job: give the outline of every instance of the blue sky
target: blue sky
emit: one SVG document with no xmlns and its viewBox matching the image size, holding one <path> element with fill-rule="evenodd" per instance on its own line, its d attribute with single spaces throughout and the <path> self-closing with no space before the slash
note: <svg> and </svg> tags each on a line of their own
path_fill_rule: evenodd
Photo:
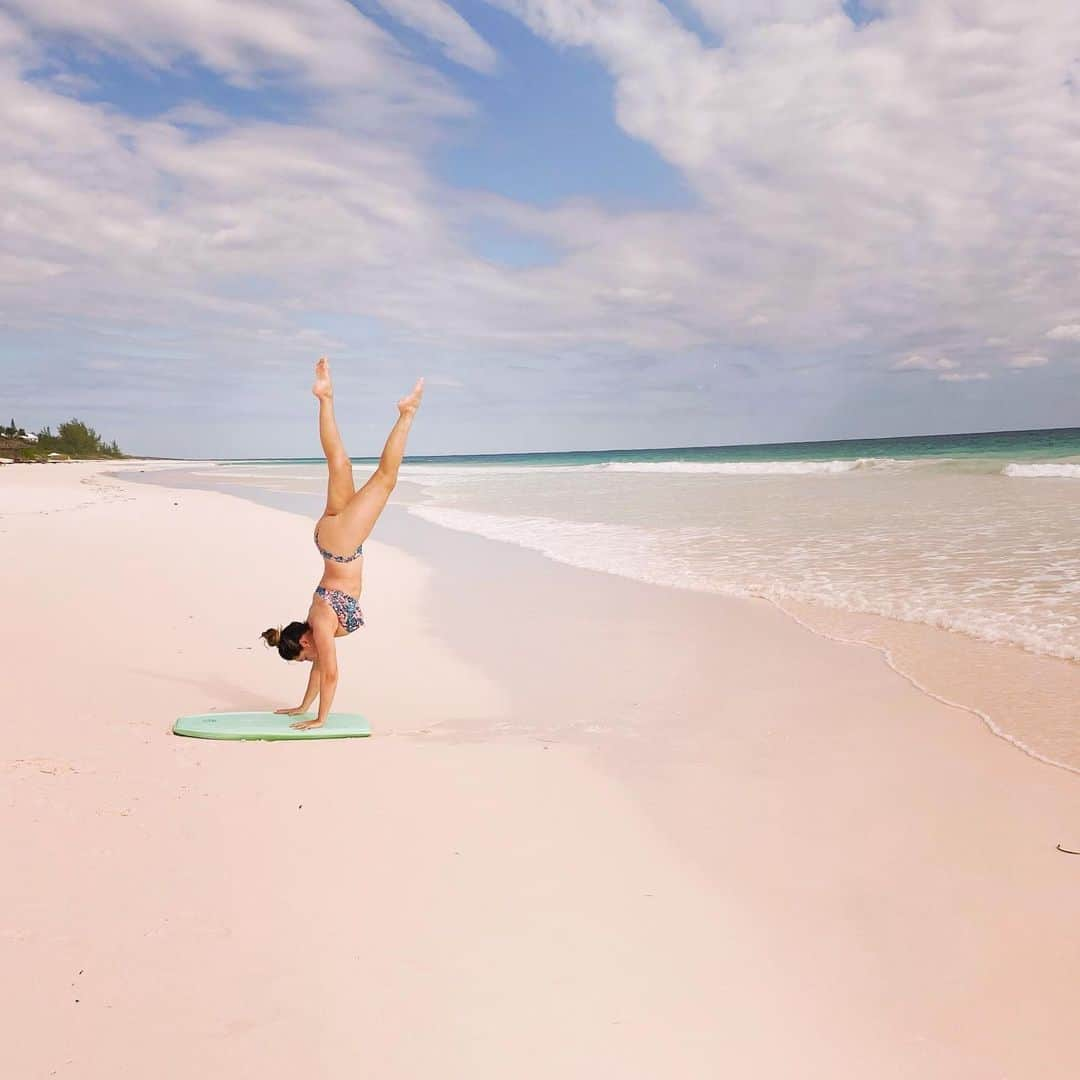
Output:
<svg viewBox="0 0 1080 1080">
<path fill-rule="evenodd" d="M 0 197 L 9 209 L 0 238 L 0 413 L 32 428 L 78 416 L 129 451 L 158 455 L 306 455 L 315 451 L 309 367 L 324 352 L 335 364 L 343 429 L 356 455 L 375 452 L 401 393 L 423 372 L 430 388 L 414 451 L 436 453 L 734 443 L 1080 424 L 1080 306 L 1075 289 L 1080 158 L 1076 5 L 1055 1 L 1036 12 L 1018 0 L 971 0 L 961 17 L 939 3 L 854 0 L 669 0 L 467 0 L 234 0 L 209 7 L 180 0 L 117 0 L 103 7 L 50 0 L 0 0 L 0 106 L 5 132 Z"/>
</svg>

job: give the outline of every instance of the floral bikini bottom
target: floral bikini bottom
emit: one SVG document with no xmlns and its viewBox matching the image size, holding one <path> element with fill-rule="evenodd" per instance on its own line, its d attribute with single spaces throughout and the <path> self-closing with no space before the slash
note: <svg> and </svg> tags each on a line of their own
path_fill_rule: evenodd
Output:
<svg viewBox="0 0 1080 1080">
<path fill-rule="evenodd" d="M 316 587 L 315 593 L 327 602 L 336 613 L 340 625 L 347 633 L 351 633 L 364 625 L 363 615 L 357 599 L 349 594 L 339 590 L 327 589 L 321 585 Z"/>
</svg>

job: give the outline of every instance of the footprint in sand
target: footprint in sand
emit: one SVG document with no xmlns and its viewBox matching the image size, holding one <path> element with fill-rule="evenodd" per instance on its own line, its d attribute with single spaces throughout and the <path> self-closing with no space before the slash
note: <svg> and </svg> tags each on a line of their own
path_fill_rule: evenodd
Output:
<svg viewBox="0 0 1080 1080">
<path fill-rule="evenodd" d="M 49 775 L 77 774 L 78 770 L 68 763 L 55 761 L 43 758 L 32 758 L 30 759 L 16 759 L 10 763 L 10 767 L 15 770 L 26 771 L 35 771 Z"/>
</svg>

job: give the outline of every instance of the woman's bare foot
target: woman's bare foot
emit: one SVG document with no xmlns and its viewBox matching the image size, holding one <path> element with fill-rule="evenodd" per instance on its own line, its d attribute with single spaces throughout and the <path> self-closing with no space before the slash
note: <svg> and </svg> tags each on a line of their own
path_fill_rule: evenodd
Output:
<svg viewBox="0 0 1080 1080">
<path fill-rule="evenodd" d="M 315 381 L 312 387 L 313 394 L 319 399 L 329 399 L 333 397 L 333 389 L 328 360 L 324 357 L 318 360 L 315 367 Z"/>
<path fill-rule="evenodd" d="M 302 731 L 311 729 L 323 726 L 323 722 L 316 718 L 295 722 L 289 725 L 291 728 Z"/>
<path fill-rule="evenodd" d="M 407 413 L 415 413 L 420 404 L 423 393 L 424 385 L 424 379 L 422 376 L 417 382 L 410 394 L 398 401 L 397 405 L 400 413 L 403 415 Z"/>
</svg>

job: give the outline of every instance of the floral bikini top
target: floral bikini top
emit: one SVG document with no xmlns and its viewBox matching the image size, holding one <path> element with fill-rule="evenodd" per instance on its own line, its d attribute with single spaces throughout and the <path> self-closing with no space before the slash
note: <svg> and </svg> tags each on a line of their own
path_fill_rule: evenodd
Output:
<svg viewBox="0 0 1080 1080">
<path fill-rule="evenodd" d="M 345 563 L 353 561 L 358 558 L 363 554 L 362 544 L 356 549 L 355 553 L 349 556 L 342 556 L 327 551 L 319 546 L 318 535 L 318 527 L 316 527 L 314 537 L 317 548 L 324 559 L 330 560 L 341 563 Z"/>
</svg>

